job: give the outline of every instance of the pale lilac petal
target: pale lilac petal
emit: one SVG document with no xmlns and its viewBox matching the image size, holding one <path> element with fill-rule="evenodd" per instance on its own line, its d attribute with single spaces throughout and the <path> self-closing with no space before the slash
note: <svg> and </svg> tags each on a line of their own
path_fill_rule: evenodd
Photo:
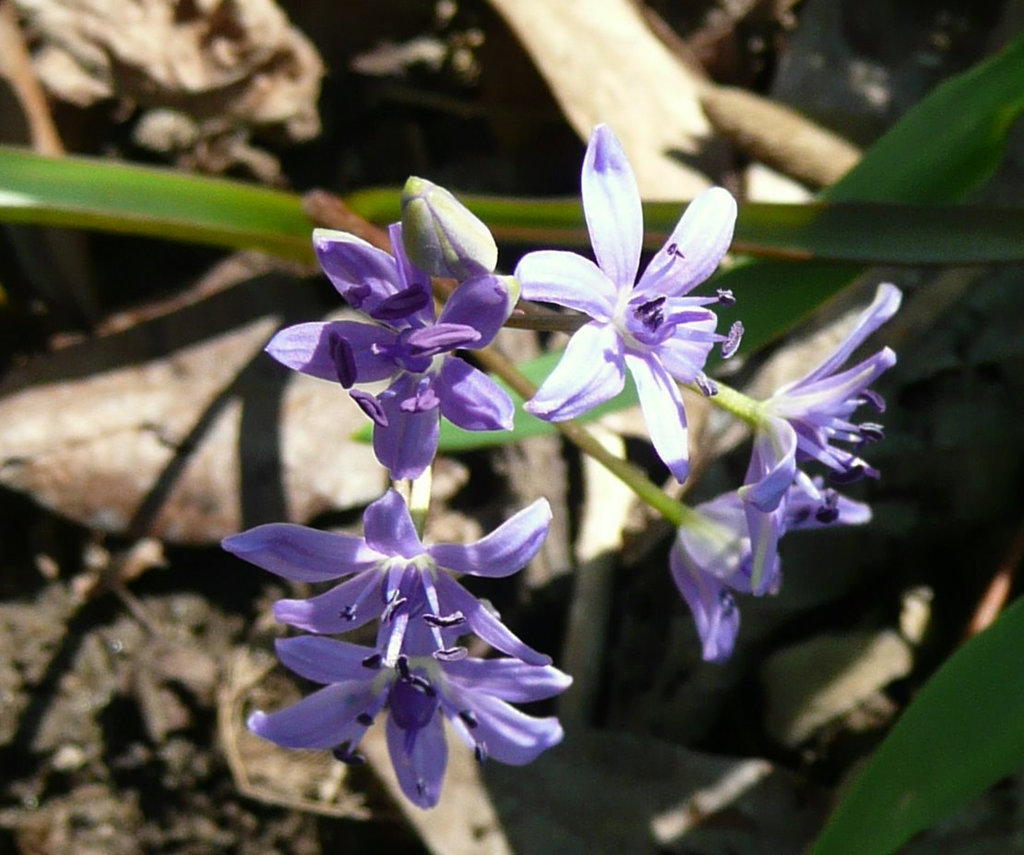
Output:
<svg viewBox="0 0 1024 855">
<path fill-rule="evenodd" d="M 744 486 L 738 490 L 741 499 L 761 511 L 767 513 L 777 508 L 796 477 L 796 462 L 797 434 L 790 423 L 778 417 L 767 417 L 755 434 L 751 458 Z"/>
<path fill-rule="evenodd" d="M 522 258 L 516 268 L 514 275 L 520 284 L 522 299 L 552 303 L 581 312 L 596 320 L 607 321 L 611 319 L 618 296 L 618 288 L 596 264 L 580 255 L 570 252 L 555 250 L 542 250 L 529 253 Z"/>
<path fill-rule="evenodd" d="M 709 354 L 718 337 L 715 333 L 717 318 L 709 311 L 707 320 L 678 326 L 672 337 L 660 344 L 655 352 L 665 369 L 678 381 L 684 383 L 692 383 L 702 373 Z"/>
<path fill-rule="evenodd" d="M 429 547 L 427 551 L 440 567 L 458 573 L 498 578 L 513 574 L 526 565 L 539 550 L 547 534 L 552 517 L 550 506 L 546 499 L 539 499 L 506 521 L 490 534 L 472 544 L 440 544 Z"/>
<path fill-rule="evenodd" d="M 386 327 L 351 321 L 303 323 L 282 329 L 271 340 L 265 349 L 268 354 L 288 368 L 326 380 L 339 381 L 338 369 L 332 353 L 332 336 L 341 336 L 351 344 L 358 382 L 369 382 L 390 378 L 398 369 L 391 359 L 376 352 L 376 348 L 390 346 L 395 340 L 397 333 Z"/>
<path fill-rule="evenodd" d="M 366 729 L 356 721 L 357 715 L 375 704 L 376 696 L 366 683 L 355 681 L 330 685 L 275 713 L 254 712 L 247 721 L 248 729 L 260 736 L 285 748 L 328 749 L 353 740 Z"/>
<path fill-rule="evenodd" d="M 721 579 L 705 571 L 689 557 L 678 542 L 670 552 L 670 568 L 674 581 L 691 610 L 702 645 L 702 656 L 705 661 L 720 663 L 725 661 L 731 656 L 740 624 L 740 613 L 733 597 Z"/>
<path fill-rule="evenodd" d="M 372 567 L 382 556 L 360 537 L 331 533 L 289 523 L 274 523 L 260 526 L 222 540 L 222 547 L 236 556 L 287 579 L 305 582 L 320 582 L 334 580 Z"/>
<path fill-rule="evenodd" d="M 688 432 L 681 394 L 674 380 L 655 357 L 644 358 L 626 352 L 626 363 L 636 384 L 639 399 L 651 440 L 659 456 L 676 479 L 683 483 L 689 474 L 688 451 Z"/>
<path fill-rule="evenodd" d="M 279 660 L 289 669 L 307 679 L 324 685 L 349 681 L 367 681 L 373 677 L 373 671 L 361 663 L 376 651 L 370 648 L 321 636 L 304 635 L 281 639 L 274 643 Z"/>
<path fill-rule="evenodd" d="M 622 145 L 607 125 L 598 125 L 592 133 L 584 160 L 582 172 L 582 197 L 585 216 L 595 255 L 601 268 L 619 289 L 633 286 L 636 278 L 643 236 L 643 217 L 639 191 L 634 174 Z"/>
<path fill-rule="evenodd" d="M 692 201 L 663 247 L 651 260 L 635 289 L 638 294 L 681 296 L 712 275 L 732 241 L 737 211 L 736 202 L 729 192 L 719 187 L 713 187 L 703 192 Z"/>
<path fill-rule="evenodd" d="M 525 407 L 528 412 L 550 421 L 559 421 L 574 418 L 614 397 L 622 391 L 625 381 L 622 343 L 614 327 L 593 322 L 579 329 L 572 337 L 559 363 Z"/>
<path fill-rule="evenodd" d="M 356 629 L 381 615 L 384 605 L 380 591 L 382 580 L 378 571 L 367 571 L 320 595 L 306 599 L 283 599 L 274 603 L 273 613 L 276 621 L 309 631 L 327 634 L 344 632 Z"/>
<path fill-rule="evenodd" d="M 451 612 L 462 611 L 470 630 L 497 650 L 533 665 L 550 665 L 551 658 L 534 650 L 516 636 L 478 600 L 446 574 L 441 573 L 436 576 L 435 583 L 439 594 L 447 610 Z"/>
<path fill-rule="evenodd" d="M 488 694 L 509 702 L 527 703 L 549 698 L 565 690 L 573 682 L 571 677 L 552 666 L 529 665 L 515 658 L 483 659 L 468 658 L 460 661 L 446 663 L 444 667 L 449 683 L 453 683 L 466 692 Z"/>
<path fill-rule="evenodd" d="M 878 288 L 873 302 L 859 317 L 853 328 L 834 353 L 796 383 L 790 386 L 807 384 L 831 374 L 839 368 L 864 340 L 894 315 L 900 306 L 902 295 L 899 289 L 888 283 L 882 283 Z M 783 394 L 789 387 L 785 387 L 776 394 Z"/>
<path fill-rule="evenodd" d="M 439 324 L 447 323 L 462 324 L 472 327 L 480 333 L 480 339 L 473 344 L 473 349 L 479 349 L 489 344 L 510 315 L 514 305 L 508 285 L 503 277 L 487 274 L 468 279 L 459 284 L 446 303 L 438 320 Z"/>
<path fill-rule="evenodd" d="M 434 807 L 439 799 L 447 762 L 447 745 L 441 718 L 437 715 L 426 727 L 413 731 L 402 730 L 396 723 L 393 715 L 389 715 L 386 730 L 390 758 L 400 785 L 406 796 L 415 804 L 424 809 Z"/>
<path fill-rule="evenodd" d="M 857 408 L 859 394 L 896 363 L 896 354 L 889 347 L 883 347 L 879 352 L 843 372 L 809 382 L 802 381 L 776 393 L 773 397 L 773 411 L 782 417 L 800 418 L 810 414 L 839 415 L 848 416 Z"/>
<path fill-rule="evenodd" d="M 441 414 L 455 425 L 466 430 L 513 430 L 515 407 L 510 397 L 497 383 L 484 373 L 458 357 L 449 355 L 445 359 L 438 377 L 438 392 Z"/>
<path fill-rule="evenodd" d="M 401 404 L 414 394 L 413 389 L 417 382 L 417 378 L 406 375 L 399 378 L 379 399 L 381 407 L 388 422 L 386 426 L 375 424 L 373 434 L 373 448 L 378 461 L 388 469 L 393 479 L 418 478 L 432 462 L 436 453 L 439 436 L 439 412 L 437 408 L 414 411 L 405 410 Z"/>
<path fill-rule="evenodd" d="M 458 728 L 461 735 L 472 745 L 479 746 L 483 756 L 511 765 L 522 765 L 532 762 L 545 750 L 561 742 L 565 732 L 555 717 L 539 718 L 527 715 L 496 697 L 474 692 L 462 691 L 450 684 L 450 701 L 459 708 L 467 709 L 475 716 L 476 726 L 472 728 Z"/>
<path fill-rule="evenodd" d="M 784 532 L 783 527 L 785 510 L 784 506 L 765 513 L 752 504 L 747 504 L 746 513 L 751 544 L 750 576 L 749 580 L 750 592 L 756 596 L 777 592 L 781 582 L 778 549 L 778 542 Z M 737 583 L 733 586 L 739 590 L 745 589 Z"/>
<path fill-rule="evenodd" d="M 368 506 L 363 516 L 364 534 L 366 541 L 381 553 L 389 555 L 399 555 L 405 558 L 413 558 L 423 553 L 424 548 L 420 540 L 405 501 L 396 490 L 390 489 L 380 498 Z"/>
</svg>

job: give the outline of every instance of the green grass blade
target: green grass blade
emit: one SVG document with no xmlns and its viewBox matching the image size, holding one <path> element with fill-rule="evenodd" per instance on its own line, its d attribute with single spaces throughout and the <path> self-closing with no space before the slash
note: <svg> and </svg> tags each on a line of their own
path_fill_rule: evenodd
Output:
<svg viewBox="0 0 1024 855">
<path fill-rule="evenodd" d="M 1005 776 L 1024 766 L 1024 680 L 1020 676 L 1021 652 L 1024 648 L 1024 600 L 1018 600 L 992 626 L 956 651 L 931 678 L 908 707 L 844 797 L 811 850 L 811 855 L 887 855 Z"/>
<path fill-rule="evenodd" d="M 298 195 L 233 181 L 193 175 L 162 169 L 76 157 L 50 158 L 22 150 L 0 147 L 0 216 L 1 220 L 123 232 L 237 248 L 256 248 L 293 260 L 313 260 L 310 238 L 312 225 L 304 213 Z"/>
</svg>

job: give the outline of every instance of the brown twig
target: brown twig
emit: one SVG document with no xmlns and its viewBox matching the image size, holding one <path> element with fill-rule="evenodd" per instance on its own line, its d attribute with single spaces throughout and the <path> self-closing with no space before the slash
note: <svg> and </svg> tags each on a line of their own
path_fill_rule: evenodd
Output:
<svg viewBox="0 0 1024 855">
<path fill-rule="evenodd" d="M 1018 527 L 1007 553 L 997 569 L 975 610 L 965 632 L 965 638 L 969 638 L 980 633 L 993 623 L 1006 605 L 1017 572 L 1024 559 L 1024 521 Z"/>
<path fill-rule="evenodd" d="M 19 23 L 11 0 L 0 0 L 0 72 L 9 82 L 26 118 L 33 146 L 40 153 L 51 156 L 60 156 L 66 153 L 52 117 L 48 102 L 35 74 Z"/>
</svg>

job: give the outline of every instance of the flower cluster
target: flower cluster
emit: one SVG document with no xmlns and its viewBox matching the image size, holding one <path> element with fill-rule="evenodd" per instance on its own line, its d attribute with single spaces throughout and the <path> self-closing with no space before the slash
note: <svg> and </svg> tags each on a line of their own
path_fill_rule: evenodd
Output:
<svg viewBox="0 0 1024 855">
<path fill-rule="evenodd" d="M 511 278 L 496 273 L 497 247 L 487 227 L 444 189 L 412 177 L 405 187 L 402 222 L 390 226 L 391 254 L 347 233 L 317 229 L 312 240 L 321 266 L 344 300 L 366 319 L 299 324 L 278 332 L 266 350 L 289 368 L 340 384 L 373 422 L 373 450 L 394 479 L 416 479 L 430 467 L 437 451 L 440 416 L 467 430 L 511 430 L 514 405 L 498 384 L 454 352 L 487 347 L 508 318 L 520 296 L 583 313 L 560 362 L 525 407 L 550 422 L 575 418 L 618 394 L 632 375 L 654 448 L 680 482 L 689 475 L 689 441 L 681 384 L 747 420 L 754 429 L 753 452 L 743 486 L 691 509 L 679 506 L 679 527 L 670 555 L 671 575 L 694 616 L 705 659 L 721 662 L 731 655 L 740 623 L 735 594 L 775 593 L 781 581 L 778 542 L 787 531 L 867 521 L 871 510 L 833 488 L 878 472 L 860 457 L 864 446 L 882 437 L 880 424 L 852 421 L 861 404 L 883 410 L 883 399 L 868 387 L 896 360 L 887 347 L 850 368 L 843 368 L 858 346 L 899 308 L 900 291 L 886 284 L 837 351 L 803 378 L 756 402 L 707 378 L 704 365 L 716 343 L 726 358 L 736 352 L 744 329 L 738 321 L 721 334 L 714 308 L 734 305 L 729 290 L 699 297 L 690 293 L 715 272 L 732 239 L 737 207 L 728 191 L 714 187 L 696 198 L 638 278 L 644 228 L 638 187 L 622 146 L 608 127 L 599 125 L 589 141 L 582 171 L 583 208 L 596 262 L 575 253 L 545 249 L 524 255 Z M 324 687 L 283 711 L 252 714 L 249 728 L 283 747 L 330 749 L 341 762 L 359 762 L 358 744 L 368 728 L 384 714 L 390 756 L 404 793 L 421 808 L 438 803 L 447 760 L 445 718 L 479 758 L 526 764 L 563 738 L 557 719 L 529 717 L 511 704 L 552 698 L 571 680 L 514 634 L 491 609 L 460 585 L 454 574 L 498 578 L 515 573 L 537 553 L 551 523 L 549 504 L 540 499 L 473 544 L 424 544 L 403 495 L 391 489 L 364 511 L 362 536 L 331 533 L 291 524 L 264 525 L 225 539 L 224 549 L 284 579 L 335 586 L 308 599 L 283 599 L 273 606 L 276 619 L 305 633 L 278 641 L 277 652 L 288 669 Z M 329 637 L 377 622 L 375 645 L 363 646 Z M 470 658 L 463 636 L 471 633 L 502 654 L 494 659 Z M 431 277 L 456 281 L 440 312 L 436 311 Z"/>
<path fill-rule="evenodd" d="M 476 543 L 424 545 L 418 536 L 404 499 L 393 489 L 368 507 L 363 516 L 364 537 L 326 532 L 292 524 L 267 524 L 225 539 L 224 549 L 286 579 L 307 582 L 346 580 L 310 600 L 281 599 L 273 610 L 278 620 L 312 633 L 278 641 L 278 653 L 286 667 L 326 688 L 275 714 L 254 713 L 248 724 L 253 731 L 287 748 L 331 748 L 339 759 L 358 763 L 357 742 L 379 714 L 387 711 L 387 736 L 391 758 L 404 792 L 417 806 L 432 807 L 439 797 L 447 756 L 441 717 L 447 717 L 481 760 L 489 756 L 512 765 L 526 763 L 563 738 L 557 719 L 531 717 L 511 708 L 509 701 L 533 701 L 553 696 L 567 687 L 571 680 L 513 634 L 491 611 L 452 578 L 451 572 L 496 578 L 514 573 L 533 557 L 542 544 L 552 518 L 547 501 L 540 499 Z M 376 645 L 368 648 L 324 637 L 367 624 L 379 620 Z M 458 639 L 471 631 L 508 656 L 491 660 L 472 659 Z"/>
</svg>

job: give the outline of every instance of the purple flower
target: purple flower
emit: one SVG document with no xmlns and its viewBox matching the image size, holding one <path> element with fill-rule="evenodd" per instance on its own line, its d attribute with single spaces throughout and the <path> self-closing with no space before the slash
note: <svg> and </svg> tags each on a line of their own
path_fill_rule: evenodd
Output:
<svg viewBox="0 0 1024 855">
<path fill-rule="evenodd" d="M 466 649 L 453 644 L 457 636 L 471 631 L 500 651 L 534 665 L 549 665 L 551 659 L 524 644 L 489 609 L 449 576 L 449 572 L 496 578 L 512 575 L 530 561 L 540 547 L 550 526 L 551 512 L 547 501 L 540 498 L 476 543 L 424 545 L 417 534 L 405 502 L 398 492 L 391 490 L 366 508 L 363 518 L 364 536 L 337 534 L 288 523 L 266 524 L 224 539 L 223 548 L 237 556 L 284 578 L 305 582 L 346 581 L 311 599 L 282 599 L 273 606 L 277 620 L 312 632 L 330 634 L 354 629 L 378 617 L 385 623 L 387 656 L 393 659 L 409 629 L 422 625 L 431 632 L 436 659 L 464 657 Z"/>
<path fill-rule="evenodd" d="M 679 528 L 670 555 L 670 568 L 675 582 L 693 614 L 706 662 L 723 662 L 731 656 L 740 622 L 739 610 L 733 592 L 760 594 L 776 592 L 781 582 L 778 541 L 786 531 L 865 523 L 872 515 L 867 505 L 841 496 L 833 490 L 823 489 L 821 479 L 800 478 L 785 492 L 774 512 L 761 513 L 755 528 L 750 525 L 751 509 L 736 492 L 725 493 L 694 508 L 701 518 Z"/>
<path fill-rule="evenodd" d="M 896 362 L 895 353 L 887 346 L 851 368 L 838 371 L 858 346 L 898 310 L 902 293 L 892 284 L 879 285 L 875 299 L 858 319 L 853 329 L 833 354 L 802 378 L 781 388 L 759 407 L 762 420 L 755 433 L 753 452 L 741 495 L 756 511 L 767 513 L 775 509 L 796 477 L 798 462 L 817 461 L 830 470 L 829 480 L 837 484 L 849 483 L 866 475 L 877 477 L 879 473 L 858 455 L 863 446 L 882 438 L 882 426 L 873 422 L 854 423 L 850 420 L 856 409 L 866 403 L 883 413 L 885 400 L 867 387 Z"/>
<path fill-rule="evenodd" d="M 440 414 L 465 430 L 511 430 L 514 408 L 508 396 L 493 380 L 451 352 L 460 348 L 481 348 L 490 343 L 510 313 L 514 302 L 506 279 L 486 272 L 468 279 L 458 286 L 436 320 L 428 275 L 411 265 L 403 249 L 401 225 L 393 224 L 390 229 L 394 257 L 349 234 L 319 229 L 314 232 L 314 246 L 322 267 L 345 301 L 379 323 L 371 324 L 352 321 L 305 323 L 282 329 L 267 346 L 267 352 L 287 367 L 324 379 L 338 381 L 374 422 L 373 443 L 376 456 L 395 478 L 417 478 L 432 461 L 437 449 Z M 377 395 L 351 388 L 357 383 L 391 380 L 387 389 Z"/>
<path fill-rule="evenodd" d="M 583 206 L 597 264 L 577 254 L 561 251 L 540 251 L 527 254 L 514 271 L 525 299 L 550 302 L 583 312 L 592 319 L 573 335 L 560 362 L 525 409 L 552 422 L 574 418 L 621 392 L 627 367 L 634 378 L 652 442 L 674 476 L 682 482 L 688 474 L 688 440 L 682 399 L 676 381 L 710 387 L 702 370 L 713 343 L 723 340 L 731 353 L 738 343 L 738 326 L 730 338 L 715 333 L 717 316 L 705 306 L 732 299 L 725 292 L 715 297 L 685 297 L 688 292 L 714 272 L 731 241 L 736 214 L 735 200 L 723 188 L 712 188 L 693 200 L 668 240 L 636 282 L 643 237 L 641 201 L 634 175 L 619 141 L 606 125 L 594 129 L 587 149 L 582 172 Z"/>
<path fill-rule="evenodd" d="M 386 734 L 390 757 L 404 794 L 420 808 L 432 808 L 438 801 L 447 764 L 447 746 L 442 719 L 446 717 L 481 762 L 489 757 L 506 764 L 524 765 L 562 740 L 563 732 L 556 718 L 534 718 L 514 708 L 510 702 L 530 702 L 552 697 L 570 685 L 571 678 L 552 666 L 529 665 L 512 658 L 439 661 L 431 656 L 431 639 L 427 633 L 420 631 L 407 634 L 405 650 L 390 664 L 374 649 L 318 636 L 300 636 L 277 641 L 279 659 L 294 672 L 325 687 L 289 707 L 274 713 L 254 712 L 247 721 L 251 731 L 286 748 L 333 749 L 336 758 L 349 763 L 362 762 L 354 748 L 380 713 L 387 711 Z"/>
</svg>

